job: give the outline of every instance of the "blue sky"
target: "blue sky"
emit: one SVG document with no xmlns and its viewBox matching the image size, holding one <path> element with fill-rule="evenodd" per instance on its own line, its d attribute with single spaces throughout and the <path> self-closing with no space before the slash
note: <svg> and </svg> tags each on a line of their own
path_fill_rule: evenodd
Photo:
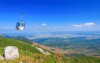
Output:
<svg viewBox="0 0 100 63">
<path fill-rule="evenodd" d="M 100 4 L 100 0 L 0 0 L 0 32 L 18 32 L 15 30 L 16 22 L 20 21 L 20 13 L 23 12 L 23 18 L 21 18 L 26 24 L 26 30 L 20 32 L 37 32 L 38 30 L 42 31 L 46 31 L 44 30 L 47 29 L 50 31 L 100 31 Z"/>
</svg>

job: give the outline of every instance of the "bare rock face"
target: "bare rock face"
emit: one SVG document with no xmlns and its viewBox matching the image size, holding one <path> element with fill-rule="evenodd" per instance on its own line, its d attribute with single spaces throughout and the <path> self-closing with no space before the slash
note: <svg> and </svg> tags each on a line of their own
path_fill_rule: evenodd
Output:
<svg viewBox="0 0 100 63">
<path fill-rule="evenodd" d="M 13 60 L 19 58 L 18 48 L 14 46 L 7 46 L 9 47 L 5 47 L 4 50 L 4 54 L 5 60 Z"/>
<path fill-rule="evenodd" d="M 0 60 L 4 60 L 4 57 L 0 55 Z"/>
</svg>

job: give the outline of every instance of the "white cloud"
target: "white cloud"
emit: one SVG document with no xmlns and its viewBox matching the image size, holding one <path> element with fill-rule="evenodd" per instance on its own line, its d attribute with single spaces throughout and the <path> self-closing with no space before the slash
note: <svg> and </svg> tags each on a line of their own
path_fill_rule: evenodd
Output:
<svg viewBox="0 0 100 63">
<path fill-rule="evenodd" d="M 44 23 L 43 22 L 42 26 L 46 26 L 48 24 Z"/>
<path fill-rule="evenodd" d="M 88 23 L 78 24 L 73 24 L 73 26 L 78 28 L 81 27 L 90 27 L 95 25 L 95 23 L 91 22 L 86 22 Z"/>
<path fill-rule="evenodd" d="M 84 25 L 72 25 L 75 27 L 82 27 Z"/>
<path fill-rule="evenodd" d="M 95 25 L 95 23 L 91 22 L 87 23 L 84 23 L 84 26 L 91 26 Z"/>
</svg>

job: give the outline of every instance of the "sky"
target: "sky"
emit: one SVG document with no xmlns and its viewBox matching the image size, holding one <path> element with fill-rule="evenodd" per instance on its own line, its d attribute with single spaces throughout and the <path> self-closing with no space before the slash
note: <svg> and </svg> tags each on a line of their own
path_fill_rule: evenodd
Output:
<svg viewBox="0 0 100 63">
<path fill-rule="evenodd" d="M 100 0 L 0 0 L 0 32 L 32 32 L 47 31 L 45 30 L 52 31 L 100 31 Z M 20 21 L 21 19 L 25 22 L 26 26 L 26 29 L 23 31 L 17 31 L 15 27 L 16 27 L 16 23 Z M 23 17 L 20 16 L 21 13 L 23 13 Z"/>
</svg>

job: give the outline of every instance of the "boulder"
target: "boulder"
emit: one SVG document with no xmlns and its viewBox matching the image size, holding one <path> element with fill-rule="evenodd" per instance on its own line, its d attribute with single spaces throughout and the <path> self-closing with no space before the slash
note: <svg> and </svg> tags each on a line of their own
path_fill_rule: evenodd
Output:
<svg viewBox="0 0 100 63">
<path fill-rule="evenodd" d="M 4 57 L 0 55 L 0 60 L 4 60 Z"/>
<path fill-rule="evenodd" d="M 9 47 L 5 47 L 4 50 L 4 56 L 5 60 L 13 60 L 19 58 L 18 48 L 14 46 L 7 46 Z"/>
</svg>

